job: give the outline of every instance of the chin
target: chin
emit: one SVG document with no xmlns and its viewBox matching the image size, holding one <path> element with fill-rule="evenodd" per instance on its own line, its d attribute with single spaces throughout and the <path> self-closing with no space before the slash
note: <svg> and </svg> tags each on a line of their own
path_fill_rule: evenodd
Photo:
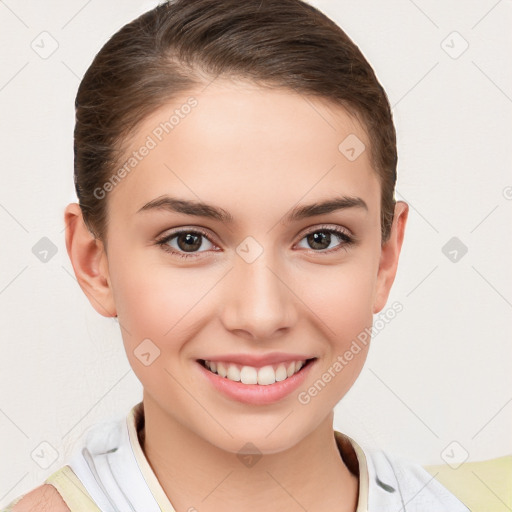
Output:
<svg viewBox="0 0 512 512">
<path fill-rule="evenodd" d="M 299 435 L 295 436 L 288 428 L 283 428 L 282 432 L 278 433 L 279 428 L 274 432 L 271 431 L 278 425 L 274 424 L 272 428 L 266 429 L 262 429 L 257 426 L 250 428 L 246 427 L 239 432 L 229 429 L 233 438 L 224 432 L 221 436 L 212 438 L 207 436 L 205 440 L 223 451 L 232 453 L 240 458 L 246 455 L 252 455 L 256 456 L 265 455 L 270 455 L 283 452 L 290 449 L 303 439 Z"/>
</svg>

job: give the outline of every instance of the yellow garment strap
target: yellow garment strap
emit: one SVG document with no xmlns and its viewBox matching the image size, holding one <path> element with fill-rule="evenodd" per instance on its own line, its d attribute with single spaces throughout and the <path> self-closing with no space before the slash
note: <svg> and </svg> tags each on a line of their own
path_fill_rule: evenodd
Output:
<svg viewBox="0 0 512 512">
<path fill-rule="evenodd" d="M 69 465 L 66 465 L 56 471 L 47 478 L 44 483 L 50 484 L 54 486 L 65 501 L 71 512 L 101 512 L 101 510 L 96 504 Z"/>
<path fill-rule="evenodd" d="M 454 469 L 446 464 L 433 466 L 427 466 L 424 468 L 461 501 L 473 512 L 510 512 L 512 508 L 512 455 L 484 461 L 474 462 L 467 462 Z"/>
</svg>

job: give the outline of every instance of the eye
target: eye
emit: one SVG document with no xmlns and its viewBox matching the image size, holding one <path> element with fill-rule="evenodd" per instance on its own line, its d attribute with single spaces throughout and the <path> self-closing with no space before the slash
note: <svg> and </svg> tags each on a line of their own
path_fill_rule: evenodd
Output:
<svg viewBox="0 0 512 512">
<path fill-rule="evenodd" d="M 216 247 L 211 241 L 207 232 L 197 228 L 194 229 L 182 229 L 166 235 L 161 238 L 156 240 L 156 244 L 162 247 L 163 250 L 181 258 L 190 258 L 199 257 L 199 253 L 206 252 L 211 247 L 204 251 L 197 250 L 203 246 L 203 239 L 206 239 L 211 246 Z M 342 249 L 346 249 L 351 245 L 355 243 L 355 239 L 346 232 L 340 228 L 335 228 L 327 226 L 319 226 L 305 234 L 301 240 L 305 240 L 313 250 L 313 252 L 326 253 L 330 254 Z M 333 249 L 331 245 L 336 238 L 341 242 Z M 336 235 L 334 240 L 332 235 Z M 172 241 L 176 245 L 171 245 Z"/>
<path fill-rule="evenodd" d="M 215 247 L 210 240 L 208 234 L 204 231 L 196 228 L 195 230 L 189 229 L 176 231 L 157 240 L 156 243 L 161 246 L 163 250 L 182 258 L 197 257 L 195 252 L 206 252 L 204 251 L 197 251 L 203 244 L 202 239 L 206 239 L 211 245 Z M 168 243 L 175 240 L 177 247 Z"/>
<path fill-rule="evenodd" d="M 336 228 L 325 226 L 320 226 L 306 233 L 305 236 L 300 240 L 306 240 L 306 243 L 317 252 L 326 252 L 330 254 L 341 249 L 346 249 L 355 242 L 354 238 L 352 237 L 345 231 L 340 228 Z M 330 242 L 334 242 L 336 238 L 341 241 L 333 250 Z M 332 234 L 336 235 L 334 241 L 333 239 Z"/>
</svg>

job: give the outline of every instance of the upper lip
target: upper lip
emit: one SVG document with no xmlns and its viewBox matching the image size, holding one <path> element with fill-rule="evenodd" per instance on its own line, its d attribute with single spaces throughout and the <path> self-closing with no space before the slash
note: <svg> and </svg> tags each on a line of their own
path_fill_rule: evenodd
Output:
<svg viewBox="0 0 512 512">
<path fill-rule="evenodd" d="M 259 367 L 276 364 L 284 362 L 297 361 L 303 361 L 314 358 L 316 356 L 300 354 L 294 354 L 279 352 L 263 355 L 245 354 L 227 354 L 209 357 L 205 357 L 204 360 L 218 362 L 235 363 L 248 366 Z"/>
</svg>

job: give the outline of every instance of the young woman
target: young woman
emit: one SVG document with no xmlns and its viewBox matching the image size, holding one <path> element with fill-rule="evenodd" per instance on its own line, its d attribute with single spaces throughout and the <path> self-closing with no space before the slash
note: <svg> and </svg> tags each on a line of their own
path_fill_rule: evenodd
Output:
<svg viewBox="0 0 512 512">
<path fill-rule="evenodd" d="M 368 62 L 347 35 L 321 12 L 299 0 L 177 0 L 160 5 L 122 28 L 101 49 L 81 82 L 76 99 L 75 182 L 79 202 L 68 205 L 65 212 L 67 250 L 80 286 L 98 313 L 118 318 L 128 359 L 144 388 L 143 401 L 132 408 L 125 420 L 94 427 L 68 464 L 51 475 L 42 486 L 12 502 L 7 510 L 136 511 L 259 511 L 370 512 L 395 510 L 453 512 L 469 510 L 422 468 L 381 451 L 368 450 L 333 428 L 333 409 L 356 381 L 367 354 L 373 315 L 384 309 L 396 273 L 409 207 L 394 198 L 397 161 L 395 131 L 387 97 Z"/>
</svg>

